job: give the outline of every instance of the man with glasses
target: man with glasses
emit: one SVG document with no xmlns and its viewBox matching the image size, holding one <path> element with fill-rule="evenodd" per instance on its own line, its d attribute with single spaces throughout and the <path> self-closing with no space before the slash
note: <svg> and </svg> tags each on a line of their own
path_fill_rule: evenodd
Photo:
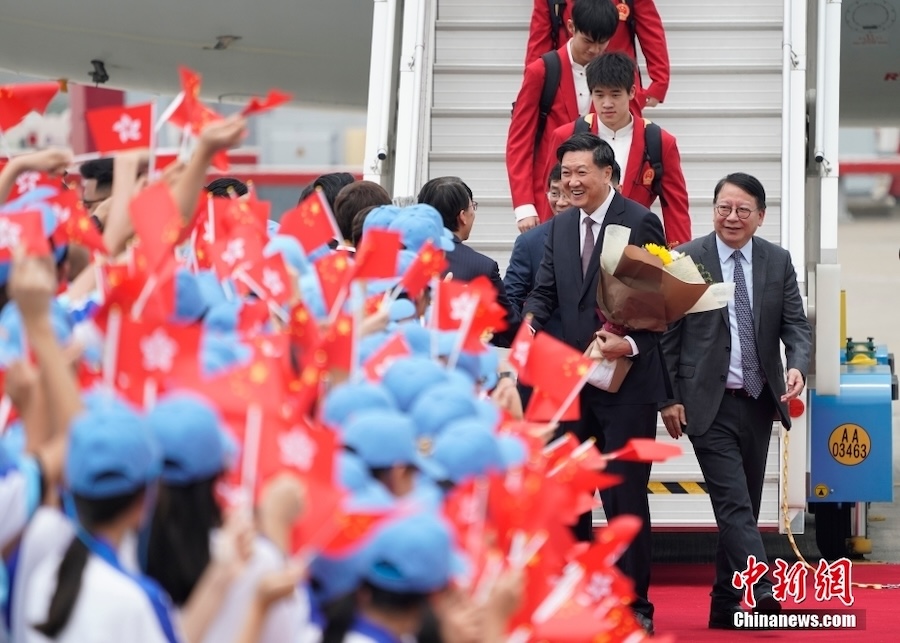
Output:
<svg viewBox="0 0 900 643">
<path fill-rule="evenodd" d="M 715 580 L 711 594 L 709 628 L 733 629 L 735 613 L 740 611 L 741 592 L 732 586 L 733 574 L 747 568 L 749 555 L 764 563 L 767 555 L 757 525 L 768 449 L 774 418 L 790 429 L 787 402 L 802 393 L 810 361 L 811 329 L 804 311 L 790 252 L 755 235 L 766 215 L 765 189 L 757 179 L 745 173 L 733 173 L 720 180 L 714 191 L 713 233 L 678 247 L 705 267 L 714 282 L 734 282 L 735 294 L 727 308 L 689 315 L 671 326 L 661 341 L 674 398 L 661 405 L 661 414 L 667 430 L 674 440 L 688 434 L 706 482 L 719 529 Z M 780 603 L 774 598 L 772 581 L 766 576 L 754 586 L 755 610 L 770 613 L 780 611 Z M 780 345 L 783 341 L 788 373 L 782 366 Z"/>
</svg>

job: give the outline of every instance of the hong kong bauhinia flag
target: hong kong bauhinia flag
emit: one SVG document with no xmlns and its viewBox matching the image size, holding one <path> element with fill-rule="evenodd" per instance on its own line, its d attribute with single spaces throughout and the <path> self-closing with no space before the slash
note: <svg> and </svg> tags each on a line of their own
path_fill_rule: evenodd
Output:
<svg viewBox="0 0 900 643">
<path fill-rule="evenodd" d="M 96 109 L 87 112 L 86 117 L 89 128 L 98 152 L 103 153 L 121 150 L 151 147 L 151 136 L 153 129 L 153 103 L 148 103 L 126 107 L 112 107 Z"/>
</svg>

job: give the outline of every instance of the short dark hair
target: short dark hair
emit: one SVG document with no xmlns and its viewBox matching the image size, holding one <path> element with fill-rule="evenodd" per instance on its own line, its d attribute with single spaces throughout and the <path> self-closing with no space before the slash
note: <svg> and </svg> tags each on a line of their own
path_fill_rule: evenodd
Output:
<svg viewBox="0 0 900 643">
<path fill-rule="evenodd" d="M 220 177 L 209 183 L 205 188 L 206 191 L 216 197 L 229 197 L 231 190 L 239 196 L 245 196 L 248 192 L 248 186 L 243 182 L 238 179 L 231 177 Z"/>
<path fill-rule="evenodd" d="M 614 185 L 618 185 L 621 181 L 621 168 L 618 162 L 614 161 L 612 167 L 612 171 L 611 180 Z"/>
<path fill-rule="evenodd" d="M 549 190 L 550 184 L 554 181 L 561 181 L 561 163 L 556 163 L 552 169 L 548 177 L 547 186 Z"/>
<path fill-rule="evenodd" d="M 758 208 L 763 211 L 766 207 L 766 196 L 764 187 L 756 177 L 742 172 L 738 172 L 729 174 L 720 180 L 717 184 L 714 191 L 714 203 L 717 199 L 719 193 L 725 184 L 731 184 L 741 189 L 756 199 Z"/>
<path fill-rule="evenodd" d="M 585 71 L 585 76 L 588 88 L 592 92 L 599 87 L 618 89 L 629 91 L 635 85 L 636 71 L 636 65 L 633 59 L 625 53 L 619 52 L 605 52 L 587 64 Z"/>
<path fill-rule="evenodd" d="M 575 134 L 560 145 L 557 151 L 557 158 L 561 164 L 565 154 L 571 152 L 588 151 L 592 152 L 592 159 L 594 164 L 599 168 L 612 167 L 616 163 L 614 152 L 610 145 L 595 134 L 587 132 L 584 132 Z"/>
<path fill-rule="evenodd" d="M 419 203 L 424 203 L 432 206 L 440 213 L 445 227 L 454 232 L 458 231 L 459 225 L 458 216 L 461 211 L 467 209 L 472 198 L 471 189 L 456 177 L 438 177 L 427 182 L 421 189 L 417 198 Z"/>
<path fill-rule="evenodd" d="M 572 11 L 572 20 L 575 31 L 583 33 L 596 42 L 604 42 L 610 40 L 617 29 L 619 24 L 619 18 L 618 11 L 614 4 L 608 0 L 577 0 L 574 4 Z"/>
<path fill-rule="evenodd" d="M 371 206 L 391 205 L 391 196 L 380 184 L 370 181 L 356 181 L 343 187 L 336 196 L 334 203 L 334 215 L 342 236 L 346 240 L 352 239 L 352 231 L 354 218 L 358 212 L 364 208 Z"/>
<path fill-rule="evenodd" d="M 344 172 L 336 172 L 322 175 L 317 178 L 302 191 L 298 202 L 302 202 L 307 197 L 317 188 L 321 188 L 330 207 L 334 210 L 334 203 L 337 195 L 343 187 L 355 181 L 354 175 Z"/>
<path fill-rule="evenodd" d="M 379 206 L 368 206 L 358 211 L 353 217 L 351 229 L 351 242 L 354 247 L 358 247 L 363 237 L 363 230 L 366 219 L 373 209 Z"/>
<path fill-rule="evenodd" d="M 111 188 L 113 181 L 113 158 L 100 158 L 87 161 L 81 164 L 79 171 L 82 179 L 92 179 L 96 181 L 97 188 Z"/>
</svg>

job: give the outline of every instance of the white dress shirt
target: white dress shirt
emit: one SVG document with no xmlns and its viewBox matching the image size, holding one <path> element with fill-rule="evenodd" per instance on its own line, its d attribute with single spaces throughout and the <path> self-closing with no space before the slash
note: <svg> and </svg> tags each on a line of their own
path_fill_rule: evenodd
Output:
<svg viewBox="0 0 900 643">
<path fill-rule="evenodd" d="M 624 186 L 628 170 L 627 166 L 632 143 L 634 127 L 634 120 L 633 116 L 629 115 L 629 123 L 625 126 L 616 131 L 611 130 L 600 122 L 598 117 L 598 134 L 600 138 L 610 144 L 614 152 L 615 158 L 620 167 L 621 173 L 620 183 Z"/>
<path fill-rule="evenodd" d="M 585 72 L 585 67 L 575 62 L 572 53 L 572 40 L 570 39 L 567 45 L 568 58 L 570 63 L 573 76 L 574 84 L 579 115 L 586 115 L 591 110 L 591 93 L 588 88 Z"/>
<path fill-rule="evenodd" d="M 729 366 L 725 387 L 731 389 L 743 389 L 742 354 L 735 306 L 733 298 L 727 303 L 731 344 Z M 733 282 L 735 266 L 733 257 L 734 249 L 726 245 L 716 236 L 717 247 L 724 283 Z M 753 300 L 752 239 L 740 249 L 743 258 L 742 262 L 751 310 Z"/>
<path fill-rule="evenodd" d="M 602 223 L 614 197 L 616 191 L 610 187 L 608 195 L 602 204 L 592 213 L 588 215 L 582 208 L 580 211 L 581 215 L 579 221 L 579 237 L 580 241 L 579 254 L 584 246 L 586 234 L 586 227 L 584 222 L 587 218 L 593 222 L 591 228 L 594 237 L 595 249 L 600 230 L 602 227 Z M 632 350 L 629 356 L 635 356 L 639 353 L 636 344 L 630 336 L 623 337 L 630 345 Z"/>
</svg>

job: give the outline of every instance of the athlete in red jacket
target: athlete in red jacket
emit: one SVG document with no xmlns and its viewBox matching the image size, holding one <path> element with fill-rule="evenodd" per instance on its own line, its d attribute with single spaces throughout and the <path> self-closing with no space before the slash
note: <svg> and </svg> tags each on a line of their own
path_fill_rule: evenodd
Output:
<svg viewBox="0 0 900 643">
<path fill-rule="evenodd" d="M 618 17 L 613 5 L 597 0 L 580 0 L 568 22 L 571 38 L 556 51 L 560 65 L 559 83 L 540 140 L 536 141 L 538 130 L 540 105 L 546 72 L 545 61 L 539 58 L 526 67 L 522 84 L 515 102 L 508 134 L 506 150 L 506 164 L 518 229 L 523 232 L 550 218 L 552 214 L 545 193 L 547 175 L 542 160 L 546 156 L 550 135 L 555 128 L 574 120 L 591 109 L 590 95 L 585 78 L 584 66 L 603 52 L 618 23 Z"/>
<path fill-rule="evenodd" d="M 641 50 L 646 61 L 650 84 L 644 88 L 639 70 L 636 75 L 637 92 L 632 106 L 640 110 L 645 104 L 652 107 L 664 101 L 668 89 L 670 77 L 670 67 L 667 43 L 662 21 L 653 0 L 633 0 L 629 3 L 622 0 L 608 0 L 617 7 L 620 19 L 618 27 L 608 45 L 608 51 L 623 51 L 636 60 L 635 37 L 640 44 Z M 525 60 L 526 65 L 552 49 L 552 31 L 550 11 L 547 0 L 535 0 L 530 25 L 530 31 Z M 576 0 L 564 0 L 558 43 L 563 43 L 568 37 L 566 22 L 572 15 L 572 6 Z M 598 1 L 594 0 L 577 0 L 582 1 Z"/>
<path fill-rule="evenodd" d="M 595 113 L 583 117 L 589 124 L 590 130 L 612 145 L 622 170 L 621 191 L 623 195 L 649 208 L 659 196 L 653 191 L 654 172 L 645 153 L 645 130 L 647 121 L 628 108 L 635 91 L 633 80 L 635 64 L 627 55 L 620 52 L 607 52 L 590 63 L 585 70 Z M 676 139 L 663 128 L 661 132 L 662 150 L 661 158 L 663 171 L 659 184 L 663 221 L 667 243 L 671 246 L 690 241 L 692 237 L 688 196 Z M 577 120 L 555 129 L 543 160 L 544 174 L 549 173 L 556 161 L 555 151 L 576 129 Z"/>
</svg>

